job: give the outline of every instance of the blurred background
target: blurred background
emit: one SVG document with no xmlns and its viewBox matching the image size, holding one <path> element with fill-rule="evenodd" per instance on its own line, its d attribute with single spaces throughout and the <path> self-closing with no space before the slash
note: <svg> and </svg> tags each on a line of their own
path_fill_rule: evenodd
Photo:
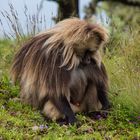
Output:
<svg viewBox="0 0 140 140">
<path fill-rule="evenodd" d="M 82 19 L 91 20 L 95 21 L 96 17 L 97 21 L 109 26 L 113 24 L 118 24 L 118 26 L 128 28 L 131 26 L 135 26 L 136 24 L 140 25 L 140 1 L 138 0 L 34 0 L 36 1 L 30 0 L 4 0 L 0 5 L 0 36 L 3 37 L 15 37 L 16 33 L 15 30 L 17 30 L 18 34 L 21 35 L 27 35 L 34 34 L 40 31 L 51 27 L 57 22 L 63 19 L 71 17 L 79 17 Z"/>
</svg>

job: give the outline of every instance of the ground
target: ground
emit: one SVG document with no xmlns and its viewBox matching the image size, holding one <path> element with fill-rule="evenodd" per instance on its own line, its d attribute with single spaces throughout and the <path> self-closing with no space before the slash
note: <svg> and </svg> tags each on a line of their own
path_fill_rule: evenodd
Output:
<svg viewBox="0 0 140 140">
<path fill-rule="evenodd" d="M 109 98 L 112 104 L 112 107 L 108 113 L 107 119 L 97 115 L 97 118 L 92 119 L 88 117 L 81 114 L 77 114 L 76 118 L 77 117 L 79 124 L 78 126 L 65 125 L 61 126 L 54 122 L 49 122 L 44 120 L 39 111 L 31 107 L 20 102 L 19 98 L 19 94 L 20 90 L 18 85 L 14 86 L 10 79 L 9 70 L 13 56 L 17 49 L 15 41 L 5 40 L 1 40 L 0 43 L 0 106 L 0 140 L 19 139 L 49 139 L 53 140 L 58 139 L 96 139 L 116 140 L 121 139 L 140 140 L 140 100 L 140 94 L 139 85 L 140 81 L 139 74 L 140 74 L 138 62 L 139 54 L 139 49 L 138 44 L 131 42 L 133 44 L 127 44 L 128 47 L 120 48 L 113 52 L 107 51 L 103 58 L 106 67 L 109 75 L 110 83 Z M 135 48 L 132 47 L 134 44 Z"/>
</svg>

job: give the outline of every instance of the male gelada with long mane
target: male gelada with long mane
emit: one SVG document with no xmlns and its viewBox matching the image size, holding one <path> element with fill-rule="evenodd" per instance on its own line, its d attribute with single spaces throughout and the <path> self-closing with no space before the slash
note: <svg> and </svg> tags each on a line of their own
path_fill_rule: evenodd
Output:
<svg viewBox="0 0 140 140">
<path fill-rule="evenodd" d="M 11 70 L 12 79 L 14 82 L 19 81 L 20 87 L 21 88 L 20 95 L 21 101 L 28 104 L 32 105 L 34 107 L 39 108 L 46 117 L 55 120 L 62 118 L 66 120 L 68 124 L 72 124 L 76 122 L 75 113 L 78 112 L 87 112 L 96 111 L 102 109 L 107 109 L 109 106 L 109 102 L 107 97 L 108 87 L 108 79 L 105 67 L 102 61 L 101 56 L 99 50 L 104 44 L 107 40 L 108 36 L 107 31 L 100 25 L 96 24 L 92 24 L 80 19 L 76 18 L 64 19 L 66 20 L 61 21 L 52 28 L 43 32 L 38 34 L 25 43 L 19 50 L 15 56 Z"/>
</svg>

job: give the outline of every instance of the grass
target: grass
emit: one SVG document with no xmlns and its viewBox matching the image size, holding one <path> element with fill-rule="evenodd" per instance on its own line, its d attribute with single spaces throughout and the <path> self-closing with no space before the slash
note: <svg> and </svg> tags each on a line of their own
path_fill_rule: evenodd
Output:
<svg viewBox="0 0 140 140">
<path fill-rule="evenodd" d="M 81 114 L 77 114 L 77 118 L 79 122 L 79 127 L 73 126 L 60 126 L 55 122 L 48 122 L 40 115 L 39 111 L 27 105 L 22 104 L 19 100 L 19 87 L 12 85 L 11 81 L 10 81 L 8 72 L 9 70 L 10 64 L 14 54 L 17 49 L 15 41 L 5 40 L 0 40 L 0 58 L 1 60 L 0 67 L 1 76 L 0 85 L 0 139 L 65 139 L 100 139 L 105 139 L 109 140 L 111 139 L 115 140 L 122 139 L 140 139 L 140 110 L 139 112 L 140 104 L 139 100 L 140 96 L 140 90 L 139 86 L 140 80 L 139 73 L 140 75 L 139 66 L 139 51 L 140 53 L 138 38 L 136 32 L 132 37 L 132 41 L 126 43 L 125 40 L 120 40 L 115 38 L 115 32 L 113 37 L 112 36 L 108 45 L 108 49 L 110 46 L 114 46 L 114 49 L 106 50 L 106 54 L 104 56 L 104 62 L 107 68 L 109 74 L 110 82 L 110 87 L 109 96 L 113 106 L 106 119 L 92 120 L 92 119 Z M 125 37 L 126 41 L 129 38 Z M 116 39 L 118 44 L 116 46 Z"/>
<path fill-rule="evenodd" d="M 129 104 L 126 108 L 126 106 L 122 106 L 121 102 L 118 101 L 112 102 L 117 104 L 113 107 L 109 114 L 107 119 L 93 120 L 85 116 L 81 115 L 82 114 L 77 115 L 78 121 L 80 122 L 80 126 L 78 128 L 75 126 L 65 126 L 65 125 L 60 127 L 57 123 L 53 122 L 46 122 L 40 114 L 38 110 L 34 109 L 29 106 L 23 104 L 19 101 L 17 97 L 19 96 L 19 88 L 18 86 L 14 86 L 10 83 L 9 79 L 5 76 L 1 79 L 1 83 L 0 88 L 1 88 L 0 97 L 0 131 L 0 135 L 1 139 L 37 139 L 95 139 L 130 139 L 137 138 L 137 140 L 140 136 L 140 121 L 138 117 L 138 113 L 129 109 Z M 47 126 L 47 128 L 42 126 L 42 125 Z"/>
</svg>

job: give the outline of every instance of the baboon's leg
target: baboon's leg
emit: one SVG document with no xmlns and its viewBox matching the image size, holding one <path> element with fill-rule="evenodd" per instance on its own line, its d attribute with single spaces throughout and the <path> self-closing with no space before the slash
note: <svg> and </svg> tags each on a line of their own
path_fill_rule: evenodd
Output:
<svg viewBox="0 0 140 140">
<path fill-rule="evenodd" d="M 98 89 L 98 97 L 102 105 L 102 109 L 105 110 L 109 108 L 110 106 L 109 102 L 106 91 L 102 88 L 102 87 Z"/>
<path fill-rule="evenodd" d="M 61 113 L 65 115 L 65 117 L 70 125 L 71 124 L 72 124 L 76 122 L 76 120 L 74 112 L 73 112 L 69 103 L 66 97 L 62 95 L 58 98 L 53 98 L 52 101 L 56 107 Z"/>
<path fill-rule="evenodd" d="M 99 81 L 99 83 L 97 85 L 97 89 L 98 97 L 102 105 L 102 109 L 105 110 L 109 108 L 110 106 L 110 105 L 107 94 L 108 90 L 108 78 L 107 74 L 106 69 L 103 63 L 101 63 L 101 70 L 102 76 L 104 81 Z"/>
<path fill-rule="evenodd" d="M 98 95 L 96 86 L 92 83 L 93 84 L 89 84 L 85 95 L 86 95 L 85 98 L 84 102 L 85 110 L 89 112 L 93 111 L 97 111 L 101 109 L 102 106 L 98 98 Z"/>
</svg>

